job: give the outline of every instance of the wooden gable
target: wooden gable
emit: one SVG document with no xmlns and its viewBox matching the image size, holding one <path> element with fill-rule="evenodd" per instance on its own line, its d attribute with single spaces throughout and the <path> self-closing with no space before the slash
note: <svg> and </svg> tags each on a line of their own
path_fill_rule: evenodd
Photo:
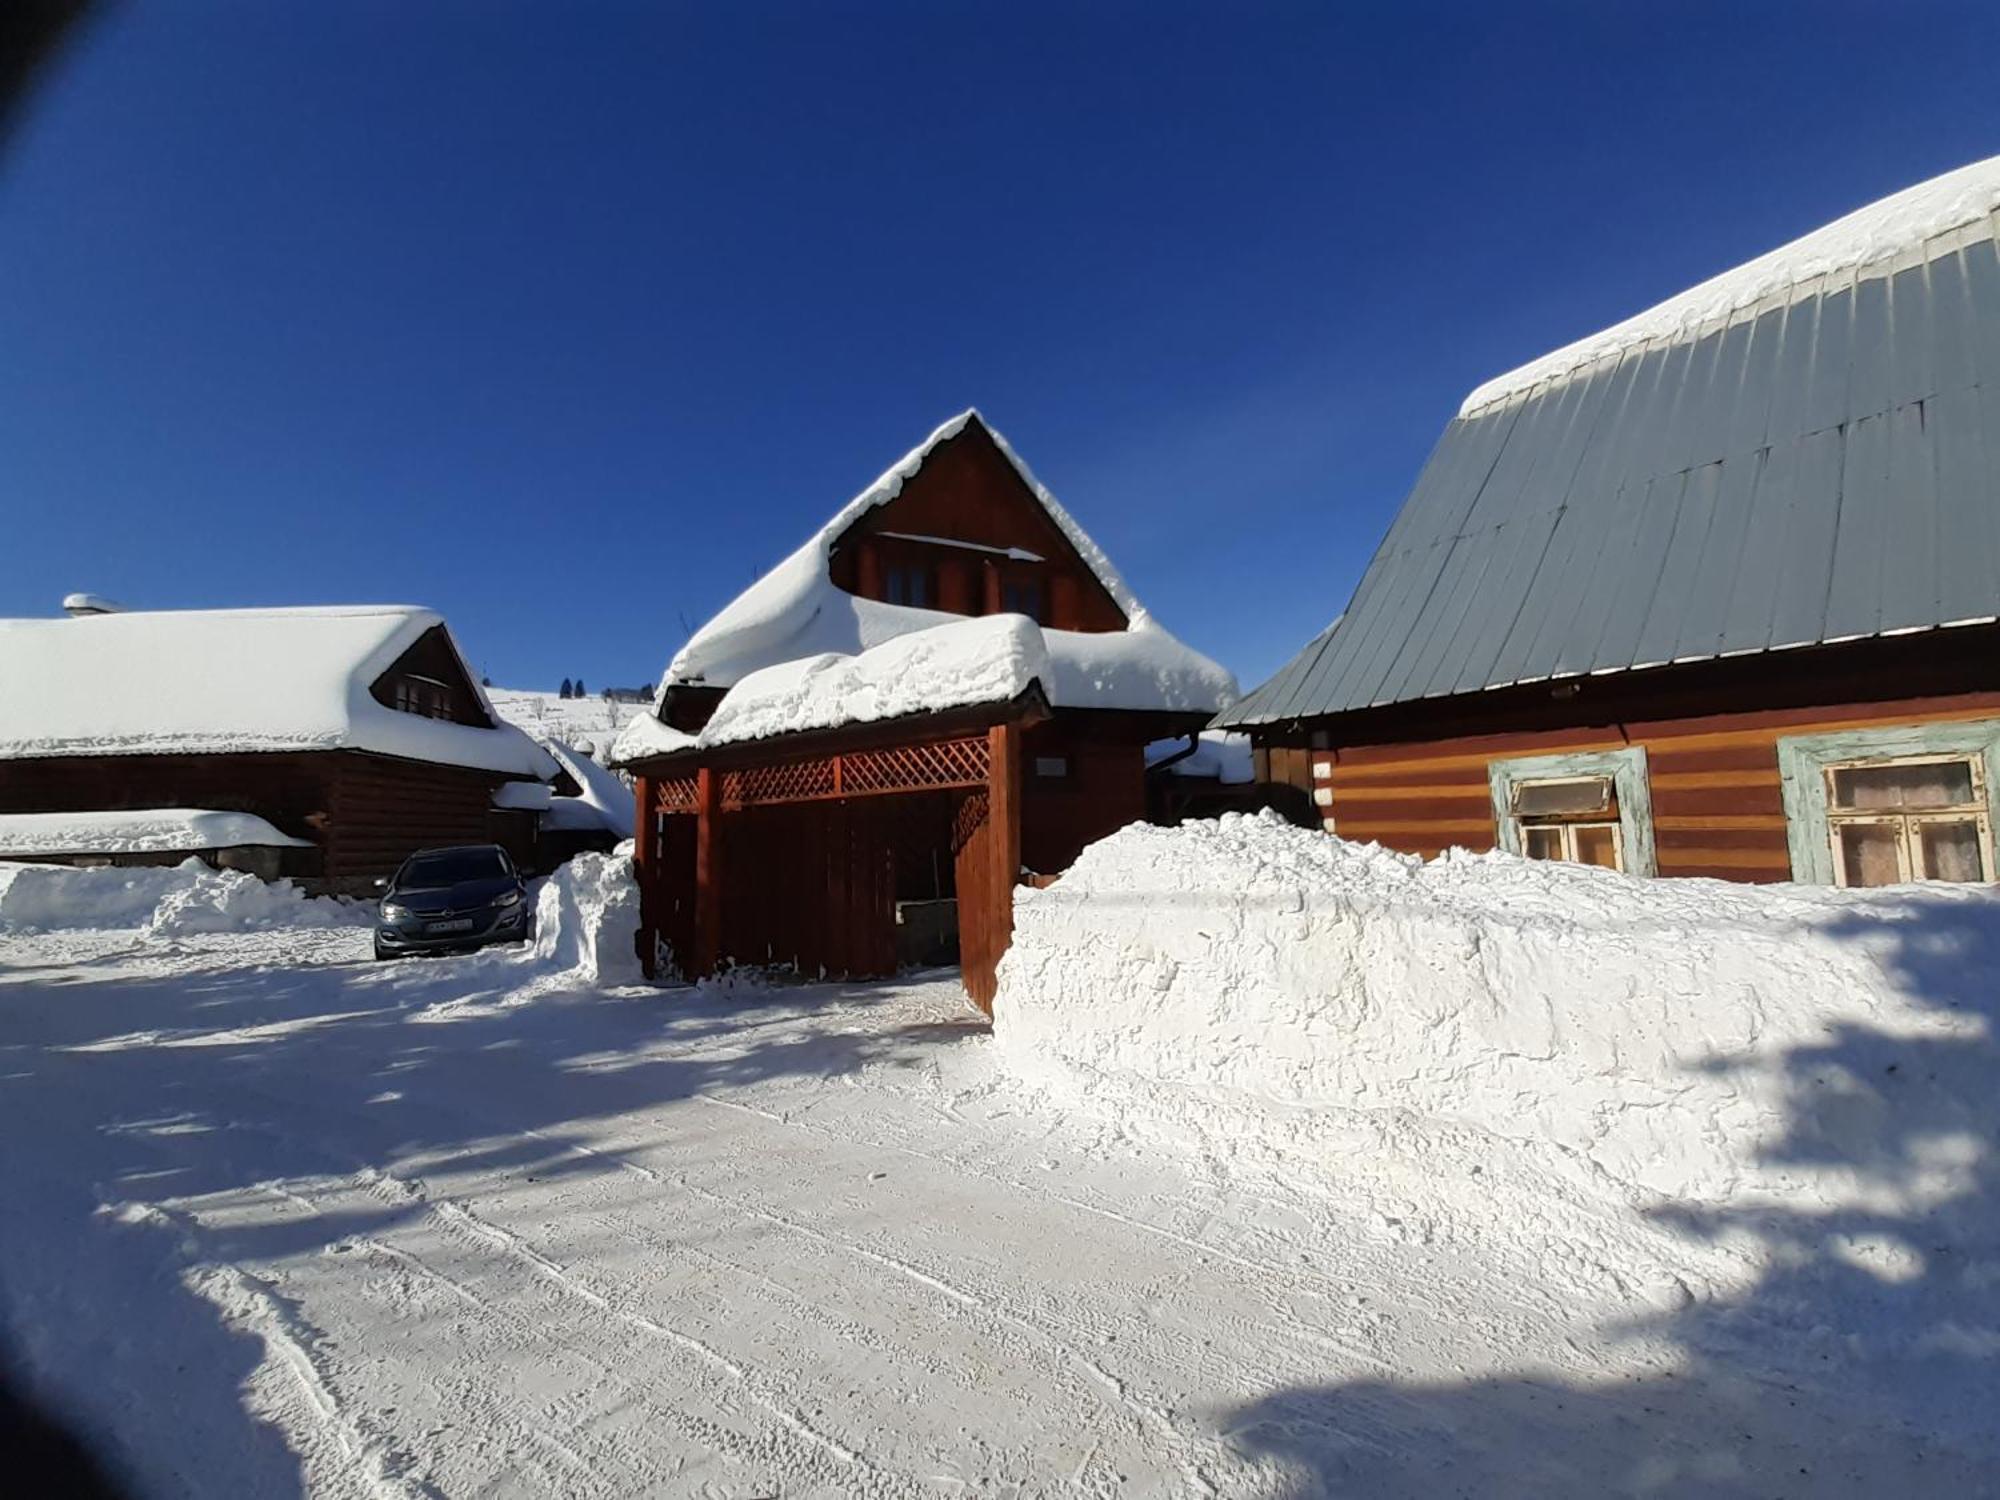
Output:
<svg viewBox="0 0 2000 1500">
<path fill-rule="evenodd" d="M 496 726 L 481 707 L 481 698 L 442 625 L 427 630 L 370 685 L 371 697 L 389 708 L 476 727 L 491 728 Z"/>
<path fill-rule="evenodd" d="M 1112 631 L 1127 628 L 1127 617 L 976 416 L 957 434 L 935 446 L 895 499 L 875 508 L 834 541 L 830 563 L 832 581 L 847 592 L 891 603 L 917 603 L 963 615 L 984 615 L 1013 609 L 1034 615 L 1043 625 L 1078 631 Z M 1034 555 L 1038 562 L 1008 555 L 1009 548 Z M 923 597 L 909 596 L 913 581 Z"/>
</svg>

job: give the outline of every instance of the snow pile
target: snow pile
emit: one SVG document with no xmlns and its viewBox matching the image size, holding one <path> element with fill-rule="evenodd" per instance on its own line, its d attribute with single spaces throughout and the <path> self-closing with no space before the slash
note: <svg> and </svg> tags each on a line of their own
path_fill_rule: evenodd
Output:
<svg viewBox="0 0 2000 1500">
<path fill-rule="evenodd" d="M 1961 1189 L 1967 1162 L 2000 1133 L 2000 1052 L 1969 984 L 1992 985 L 1964 944 L 2000 945 L 2000 900 L 1992 891 L 1927 888 L 1869 894 L 1698 881 L 1650 882 L 1592 869 L 1457 852 L 1432 863 L 1291 828 L 1265 813 L 1166 830 L 1135 825 L 1091 847 L 1051 889 L 1017 891 L 1015 939 L 1002 968 L 994 1025 L 1002 1053 L 1019 1072 L 1162 1111 L 1201 1114 L 1214 1103 L 1295 1118 L 1299 1109 L 1371 1116 L 1390 1138 L 1431 1128 L 1523 1143 L 1638 1195 L 1729 1205 L 1855 1205 L 1889 1178 L 1909 1204 L 1944 1202 Z M 1846 1062 L 1836 1039 L 1867 1036 L 1916 1055 L 1946 1047 L 1978 1064 L 1922 1077 Z M 1915 1160 L 1895 1155 L 1910 1144 L 1874 1135 L 1893 1105 L 1884 1092 L 1928 1087 L 1925 1147 Z M 1823 1136 L 1817 1151 L 1777 1150 L 1805 1107 Z"/>
<path fill-rule="evenodd" d="M 643 982 L 635 941 L 640 919 L 639 891 L 633 872 L 633 845 L 628 841 L 609 854 L 587 852 L 577 855 L 546 880 L 537 896 L 535 938 L 527 959 L 538 968 L 551 969 L 587 982 L 615 984 Z"/>
<path fill-rule="evenodd" d="M 272 847 L 311 847 L 310 841 L 285 835 L 263 818 L 243 812 L 180 808 L 137 810 L 0 814 L 0 856 L 25 857 L 64 854 L 122 854 L 187 852 L 255 846 Z"/>
<path fill-rule="evenodd" d="M 75 929 L 137 929 L 143 937 L 159 937 L 291 927 L 324 928 L 367 924 L 371 919 L 369 908 L 328 898 L 308 898 L 290 882 L 268 883 L 245 872 L 214 869 L 192 858 L 173 868 L 79 868 L 43 865 L 0 866 L 0 932 L 30 932 Z"/>
<path fill-rule="evenodd" d="M 397 710 L 373 697 L 371 687 L 404 653 L 435 629 L 464 666 L 440 615 L 420 607 L 392 605 L 191 611 L 138 611 L 60 619 L 0 619 L 0 758 L 179 753 L 228 753 L 360 749 L 417 760 L 543 778 L 554 768 L 528 737 L 505 722 L 484 728 Z"/>
<path fill-rule="evenodd" d="M 2000 208 L 2000 156 L 1960 168 L 1877 201 L 1769 253 L 1715 277 L 1606 330 L 1566 346 L 1482 385 L 1466 398 L 1459 415 L 1466 418 L 1491 405 L 1639 345 L 1688 333 L 1804 287 L 1817 279 L 1881 265 L 1958 229 L 1990 239 L 1993 231 L 1988 217 Z M 1955 247 L 1948 244 L 1937 247 L 1938 254 Z"/>
<path fill-rule="evenodd" d="M 954 707 L 1009 701 L 1049 674 L 1049 660 L 1040 629 L 1024 615 L 1001 615 L 964 619 L 903 635 L 854 657 L 828 653 L 764 668 L 749 675 L 725 696 L 699 737 L 701 744 L 715 745 L 858 722 L 871 722 Z"/>
</svg>

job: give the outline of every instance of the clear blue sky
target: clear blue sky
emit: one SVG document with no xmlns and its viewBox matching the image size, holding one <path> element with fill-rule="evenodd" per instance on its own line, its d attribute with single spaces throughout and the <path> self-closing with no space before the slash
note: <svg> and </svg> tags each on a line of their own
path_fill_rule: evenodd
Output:
<svg viewBox="0 0 2000 1500">
<path fill-rule="evenodd" d="M 1572 5 L 730 4 L 134 0 L 87 28 L 48 71 L 0 168 L 0 614 L 43 614 L 80 587 L 152 607 L 394 599 L 442 608 L 477 665 L 505 686 L 648 681 L 685 633 L 943 418 L 978 404 L 1107 548 L 1164 622 L 1254 683 L 1337 612 L 1440 430 L 1470 386 L 1881 195 L 2000 149 L 2000 5 Z"/>
</svg>

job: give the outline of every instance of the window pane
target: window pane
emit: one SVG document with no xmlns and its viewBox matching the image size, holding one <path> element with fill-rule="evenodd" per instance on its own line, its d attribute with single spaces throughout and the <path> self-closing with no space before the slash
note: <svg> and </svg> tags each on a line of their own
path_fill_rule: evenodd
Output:
<svg viewBox="0 0 2000 1500">
<path fill-rule="evenodd" d="M 1837 807 L 1864 810 L 1900 808 L 1930 808 L 1968 805 L 1974 798 L 1972 768 L 1967 760 L 1955 760 L 1919 764 L 1862 766 L 1837 769 L 1831 773 L 1831 802 Z"/>
<path fill-rule="evenodd" d="M 1044 622 L 1043 588 L 1040 581 L 1031 579 L 1006 580 L 1003 585 L 1003 612 L 1023 614 L 1039 622 Z"/>
<path fill-rule="evenodd" d="M 1846 883 L 1850 888 L 1896 884 L 1903 879 L 1899 861 L 1900 835 L 1895 825 L 1878 823 L 1849 823 L 1835 825 L 1836 852 L 1841 861 Z"/>
<path fill-rule="evenodd" d="M 1559 827 L 1545 827 L 1527 826 L 1522 829 L 1522 848 L 1526 858 L 1542 860 L 1559 860 L 1563 857 L 1561 831 Z"/>
<path fill-rule="evenodd" d="M 1514 793 L 1514 810 L 1524 816 L 1551 816 L 1607 813 L 1613 808 L 1611 778 L 1599 778 L 1517 784 Z"/>
<path fill-rule="evenodd" d="M 1922 878 L 1941 881 L 1976 882 L 1986 878 L 1977 824 L 1969 820 L 1932 822 L 1917 825 Z"/>
<path fill-rule="evenodd" d="M 1620 869 L 1617 830 L 1616 825 L 1577 825 L 1574 830 L 1577 862 L 1611 869 Z"/>
</svg>

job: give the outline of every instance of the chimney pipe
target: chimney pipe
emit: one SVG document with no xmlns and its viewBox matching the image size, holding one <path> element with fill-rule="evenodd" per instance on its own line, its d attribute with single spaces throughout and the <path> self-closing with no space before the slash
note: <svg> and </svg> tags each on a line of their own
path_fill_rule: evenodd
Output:
<svg viewBox="0 0 2000 1500">
<path fill-rule="evenodd" d="M 122 612 L 124 607 L 116 602 L 98 595 L 85 592 L 78 592 L 67 595 L 62 602 L 62 607 L 66 614 L 74 618 Z"/>
</svg>

